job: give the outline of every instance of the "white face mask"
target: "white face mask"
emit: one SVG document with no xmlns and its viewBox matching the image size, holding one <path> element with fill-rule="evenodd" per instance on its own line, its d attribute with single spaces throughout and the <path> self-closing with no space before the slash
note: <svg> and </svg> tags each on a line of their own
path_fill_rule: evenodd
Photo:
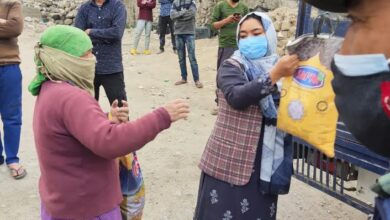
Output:
<svg viewBox="0 0 390 220">
<path fill-rule="evenodd" d="M 376 54 L 354 55 L 343 55 L 335 54 L 334 59 L 335 64 L 343 75 L 353 77 L 362 76 L 366 76 L 384 72 L 390 72 L 389 64 L 389 60 L 386 60 L 385 54 Z"/>
</svg>

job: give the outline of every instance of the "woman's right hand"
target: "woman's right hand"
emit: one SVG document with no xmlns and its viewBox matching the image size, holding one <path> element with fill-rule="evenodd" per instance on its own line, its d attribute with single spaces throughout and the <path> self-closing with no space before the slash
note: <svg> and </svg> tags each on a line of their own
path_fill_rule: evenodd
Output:
<svg viewBox="0 0 390 220">
<path fill-rule="evenodd" d="M 270 77 L 273 83 L 276 83 L 280 78 L 285 77 L 292 76 L 295 72 L 299 65 L 299 60 L 297 55 L 286 55 L 279 59 L 279 60 L 274 67 L 270 72 Z"/>
<path fill-rule="evenodd" d="M 183 119 L 187 118 L 190 111 L 189 109 L 189 105 L 186 101 L 182 99 L 177 99 L 179 100 L 175 100 L 169 103 L 162 107 L 168 112 L 171 120 L 171 122 L 175 122 L 181 119 Z"/>
</svg>

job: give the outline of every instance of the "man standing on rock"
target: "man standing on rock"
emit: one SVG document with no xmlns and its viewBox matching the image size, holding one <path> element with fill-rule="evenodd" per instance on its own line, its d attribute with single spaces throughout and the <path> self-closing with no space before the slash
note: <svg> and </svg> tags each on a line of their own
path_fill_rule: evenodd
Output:
<svg viewBox="0 0 390 220">
<path fill-rule="evenodd" d="M 93 43 L 93 53 L 96 57 L 97 60 L 94 83 L 95 97 L 99 101 L 99 89 L 102 84 L 111 105 L 116 99 L 117 99 L 121 105 L 121 100 L 127 100 L 126 95 L 123 71 L 122 56 L 122 39 L 126 23 L 127 13 L 124 4 L 119 0 L 91 0 L 81 5 L 81 6 L 76 17 L 75 26 L 85 31 L 90 37 Z"/>
<path fill-rule="evenodd" d="M 196 88 L 203 88 L 202 84 L 199 80 L 199 71 L 197 62 L 195 54 L 195 26 L 196 6 L 194 0 L 174 0 L 171 11 L 171 18 L 175 24 L 175 34 L 177 50 L 181 72 L 181 80 L 177 81 L 175 85 L 187 84 L 186 50 L 187 49 L 189 58 L 193 77 L 195 84 Z"/>
<path fill-rule="evenodd" d="M 165 41 L 165 37 L 168 25 L 169 25 L 172 43 L 172 45 L 174 53 L 176 53 L 176 45 L 174 33 L 174 28 L 172 19 L 170 17 L 170 13 L 173 1 L 174 0 L 159 0 L 160 6 L 160 15 L 159 19 L 160 37 L 159 35 L 160 43 L 160 51 L 157 53 L 160 54 L 164 52 Z"/>
<path fill-rule="evenodd" d="M 16 179 L 21 179 L 27 174 L 26 170 L 19 164 L 18 152 L 20 143 L 22 108 L 22 77 L 19 65 L 21 61 L 19 55 L 19 48 L 17 42 L 17 37 L 22 33 L 23 27 L 22 7 L 20 2 L 16 0 L 1 0 L 0 3 L 0 114 L 4 128 L 4 142 L 1 141 L 1 134 L 0 137 L 0 165 L 4 163 L 4 158 L 2 153 L 4 148 L 6 157 L 5 161 L 11 173 L 11 176 Z"/>
</svg>

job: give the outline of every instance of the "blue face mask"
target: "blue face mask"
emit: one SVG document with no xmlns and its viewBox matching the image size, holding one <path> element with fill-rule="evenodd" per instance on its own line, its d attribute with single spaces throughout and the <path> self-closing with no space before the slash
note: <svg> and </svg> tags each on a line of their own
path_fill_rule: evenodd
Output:
<svg viewBox="0 0 390 220">
<path fill-rule="evenodd" d="M 353 77 L 362 76 L 366 76 L 384 72 L 390 72 L 389 63 L 384 55 L 385 54 L 378 54 L 356 55 L 343 55 L 335 54 L 334 59 L 335 64 L 340 71 L 343 75 Z"/>
<path fill-rule="evenodd" d="M 252 60 L 257 59 L 263 57 L 267 54 L 268 47 L 268 43 L 267 39 L 265 35 L 260 35 L 262 36 L 256 36 L 248 37 L 244 39 L 240 39 L 238 46 L 239 47 L 239 51 L 247 58 Z"/>
</svg>

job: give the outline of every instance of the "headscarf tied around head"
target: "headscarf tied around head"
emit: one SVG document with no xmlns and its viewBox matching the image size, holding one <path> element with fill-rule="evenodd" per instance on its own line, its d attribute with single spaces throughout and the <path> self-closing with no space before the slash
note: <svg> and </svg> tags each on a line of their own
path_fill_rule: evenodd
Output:
<svg viewBox="0 0 390 220">
<path fill-rule="evenodd" d="M 93 56 L 89 58 L 82 58 L 80 57 L 93 48 L 92 43 L 88 35 L 81 30 L 73 27 L 62 25 L 58 25 L 48 28 L 42 35 L 39 42 L 35 47 L 35 61 L 37 74 L 29 85 L 28 90 L 35 96 L 39 94 L 42 83 L 48 80 L 59 82 L 63 81 L 68 82 L 88 92 L 92 95 L 94 89 L 93 84 L 96 61 L 96 58 Z"/>
</svg>

